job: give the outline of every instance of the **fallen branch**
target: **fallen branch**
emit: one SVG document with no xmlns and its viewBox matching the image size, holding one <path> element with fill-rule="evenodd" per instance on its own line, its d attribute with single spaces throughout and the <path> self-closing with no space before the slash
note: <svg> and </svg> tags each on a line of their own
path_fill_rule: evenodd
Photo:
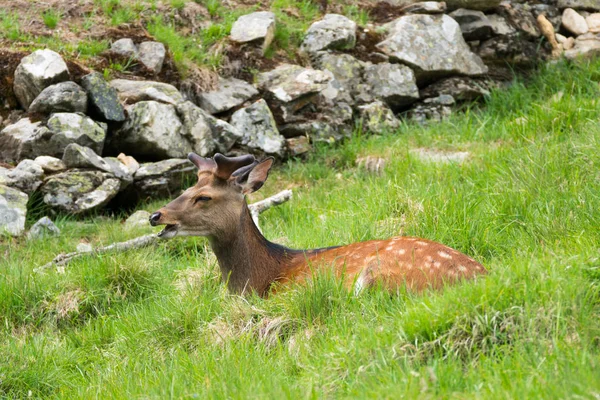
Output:
<svg viewBox="0 0 600 400">
<path fill-rule="evenodd" d="M 54 266 L 58 268 L 63 267 L 73 260 L 88 255 L 95 255 L 114 251 L 121 252 L 150 246 L 155 244 L 164 239 L 159 238 L 156 234 L 149 234 L 122 242 L 113 243 L 109 245 L 90 250 L 67 253 L 62 253 L 58 255 L 51 261 L 33 270 L 36 272 L 41 272 Z M 292 196 L 292 190 L 285 190 L 273 196 L 249 205 L 249 209 L 253 219 L 257 227 L 259 226 L 258 221 L 258 216 L 263 212 L 270 208 L 281 204 L 289 200 Z"/>
</svg>

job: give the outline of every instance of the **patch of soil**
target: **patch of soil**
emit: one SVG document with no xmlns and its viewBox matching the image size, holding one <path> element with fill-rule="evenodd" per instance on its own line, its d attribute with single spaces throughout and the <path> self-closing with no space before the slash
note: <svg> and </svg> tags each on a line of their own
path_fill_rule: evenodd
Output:
<svg viewBox="0 0 600 400">
<path fill-rule="evenodd" d="M 369 29 L 358 27 L 356 33 L 356 44 L 353 49 L 346 51 L 349 54 L 362 61 L 377 64 L 386 61 L 385 57 L 381 55 L 381 51 L 375 46 L 383 40 L 383 36 L 371 29 Z"/>
<path fill-rule="evenodd" d="M 386 23 L 391 21 L 399 17 L 404 14 L 403 10 L 404 6 L 393 5 L 385 1 L 381 1 L 367 9 L 370 16 L 374 23 L 379 24 Z"/>
<path fill-rule="evenodd" d="M 0 70 L 0 116 L 5 117 L 9 114 L 11 109 L 17 108 L 18 103 L 13 90 L 14 76 L 14 72 L 23 57 L 29 53 L 4 49 L 0 49 Z"/>
<path fill-rule="evenodd" d="M 255 73 L 271 70 L 278 66 L 279 64 L 288 62 L 291 63 L 299 63 L 298 60 L 292 60 L 281 54 L 277 53 L 273 57 L 269 58 L 263 56 L 259 47 L 251 43 L 247 44 L 237 44 L 231 43 L 225 49 L 223 53 L 223 60 L 222 65 L 219 70 L 220 74 L 225 77 L 232 77 L 246 81 L 250 83 L 254 82 Z"/>
</svg>

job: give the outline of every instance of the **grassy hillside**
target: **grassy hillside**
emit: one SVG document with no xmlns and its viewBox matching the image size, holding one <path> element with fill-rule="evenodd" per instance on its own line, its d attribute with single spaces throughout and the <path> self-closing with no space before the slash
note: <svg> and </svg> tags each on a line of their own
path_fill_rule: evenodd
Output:
<svg viewBox="0 0 600 400">
<path fill-rule="evenodd" d="M 337 148 L 321 148 L 307 161 L 292 160 L 277 169 L 258 196 L 293 187 L 295 199 L 262 215 L 262 228 L 268 237 L 297 248 L 332 245 L 402 234 L 420 236 L 445 243 L 480 260 L 491 272 L 485 279 L 433 293 L 389 295 L 376 289 L 357 296 L 348 293 L 324 273 L 309 286 L 282 291 L 267 300 L 229 295 L 220 283 L 215 261 L 203 238 L 173 239 L 155 248 L 79 259 L 62 271 L 35 274 L 32 269 L 50 260 L 56 253 L 70 251 L 82 240 L 97 245 L 131 238 L 154 229 L 123 230 L 120 217 L 58 218 L 61 237 L 29 242 L 24 239 L 1 239 L 0 248 L 0 397 L 124 398 L 380 398 L 598 398 L 600 388 L 600 61 L 587 64 L 560 63 L 544 68 L 527 83 L 518 82 L 508 90 L 493 92 L 483 110 L 471 109 L 443 123 L 425 127 L 406 124 L 397 131 L 372 137 L 357 136 Z M 470 151 L 471 157 L 463 163 L 434 164 L 419 160 L 411 150 L 418 148 Z M 376 177 L 355 166 L 355 158 L 370 155 L 388 158 L 386 171 Z M 159 201 L 140 207 L 152 211 L 164 203 Z"/>
</svg>

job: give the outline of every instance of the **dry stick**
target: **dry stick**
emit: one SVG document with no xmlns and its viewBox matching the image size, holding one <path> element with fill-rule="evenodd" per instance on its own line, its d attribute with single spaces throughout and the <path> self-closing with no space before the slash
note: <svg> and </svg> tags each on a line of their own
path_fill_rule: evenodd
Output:
<svg viewBox="0 0 600 400">
<path fill-rule="evenodd" d="M 41 272 L 54 266 L 59 267 L 67 265 L 72 260 L 86 255 L 99 254 L 113 251 L 122 252 L 133 249 L 143 248 L 158 243 L 161 239 L 155 234 L 149 234 L 122 242 L 113 243 L 109 245 L 90 250 L 68 253 L 62 253 L 55 257 L 51 262 L 34 269 L 35 272 Z M 273 196 L 249 205 L 250 212 L 255 223 L 258 228 L 258 218 L 259 214 L 274 206 L 279 205 L 289 200 L 292 196 L 292 190 L 285 190 Z"/>
</svg>

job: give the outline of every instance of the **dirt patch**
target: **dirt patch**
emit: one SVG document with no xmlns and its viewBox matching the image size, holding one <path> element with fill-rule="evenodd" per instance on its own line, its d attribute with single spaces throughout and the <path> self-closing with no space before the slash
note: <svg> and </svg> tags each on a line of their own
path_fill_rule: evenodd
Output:
<svg viewBox="0 0 600 400">
<path fill-rule="evenodd" d="M 347 52 L 359 60 L 376 64 L 387 61 L 386 57 L 381 55 L 381 51 L 375 46 L 383 40 L 383 36 L 371 29 L 358 27 L 356 33 L 356 43 L 355 47 Z"/>
<path fill-rule="evenodd" d="M 253 83 L 254 79 L 256 73 L 271 70 L 280 64 L 285 62 L 294 63 L 298 60 L 292 60 L 281 54 L 275 54 L 273 57 L 269 58 L 263 56 L 259 47 L 252 43 L 246 44 L 238 44 L 230 43 L 225 49 L 223 53 L 223 60 L 222 65 L 219 70 L 220 74 L 225 77 L 232 77 Z"/>
<path fill-rule="evenodd" d="M 3 60 L 0 64 L 0 114 L 3 118 L 7 116 L 11 109 L 17 108 L 18 103 L 13 90 L 14 76 L 14 72 L 23 57 L 27 55 L 27 53 L 5 49 L 0 49 L 0 60 Z"/>
<path fill-rule="evenodd" d="M 370 17 L 374 23 L 378 24 L 385 23 L 389 22 L 399 17 L 405 13 L 401 10 L 404 8 L 404 5 L 393 5 L 389 3 L 384 1 L 380 1 L 367 9 Z"/>
</svg>

